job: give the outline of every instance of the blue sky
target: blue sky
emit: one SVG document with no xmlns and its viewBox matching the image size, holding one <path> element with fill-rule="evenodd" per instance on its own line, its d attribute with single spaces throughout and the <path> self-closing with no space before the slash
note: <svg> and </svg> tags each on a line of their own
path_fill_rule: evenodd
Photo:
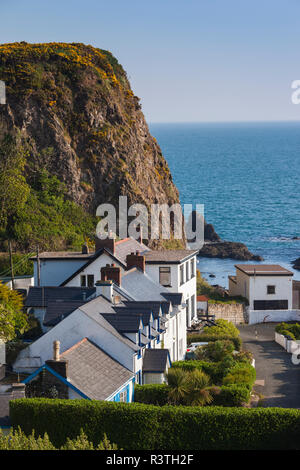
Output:
<svg viewBox="0 0 300 470">
<path fill-rule="evenodd" d="M 0 0 L 0 43 L 19 41 L 36 42 L 58 41 L 73 42 L 82 42 L 112 51 L 127 71 L 133 90 L 141 99 L 144 113 L 149 122 L 233 121 L 262 120 L 300 120 L 300 107 L 291 103 L 291 82 L 300 78 L 300 4 L 299 0 L 141 0 L 114 0 L 109 2 L 100 0 L 52 0 L 47 2 L 39 0 Z"/>
</svg>

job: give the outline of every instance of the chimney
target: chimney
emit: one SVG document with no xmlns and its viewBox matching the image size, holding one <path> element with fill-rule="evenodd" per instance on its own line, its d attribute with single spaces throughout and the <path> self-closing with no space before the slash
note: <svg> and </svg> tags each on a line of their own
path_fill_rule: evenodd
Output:
<svg viewBox="0 0 300 470">
<path fill-rule="evenodd" d="M 112 233 L 110 231 L 109 237 L 105 238 L 106 239 L 101 239 L 97 237 L 96 236 L 95 245 L 95 251 L 97 251 L 103 248 L 105 248 L 109 249 L 112 253 L 113 254 L 115 254 L 115 239 Z"/>
<path fill-rule="evenodd" d="M 96 295 L 97 297 L 101 295 L 102 295 L 108 300 L 111 302 L 113 302 L 113 284 L 111 280 L 100 280 L 102 281 L 98 281 L 95 283 L 96 289 Z"/>
<path fill-rule="evenodd" d="M 126 259 L 127 269 L 132 269 L 130 268 L 136 267 L 140 269 L 144 272 L 145 272 L 145 256 L 141 255 L 139 251 L 137 251 L 136 254 L 132 253 L 128 255 L 127 255 Z"/>
<path fill-rule="evenodd" d="M 82 245 L 82 254 L 87 254 L 89 253 L 89 249 L 87 243 L 86 243 Z"/>
<path fill-rule="evenodd" d="M 53 342 L 53 360 L 55 361 L 59 361 L 60 359 L 60 341 L 57 340 Z"/>
<path fill-rule="evenodd" d="M 53 344 L 53 359 L 51 360 L 47 360 L 46 363 L 49 367 L 59 374 L 64 378 L 68 378 L 68 361 L 64 360 L 61 360 L 60 355 L 60 342 L 58 341 L 54 341 Z"/>
<path fill-rule="evenodd" d="M 101 268 L 101 281 L 112 281 L 118 285 L 120 286 L 121 284 L 121 268 L 115 265 L 116 264 L 110 264 L 112 265 L 107 264 L 106 266 Z"/>
</svg>

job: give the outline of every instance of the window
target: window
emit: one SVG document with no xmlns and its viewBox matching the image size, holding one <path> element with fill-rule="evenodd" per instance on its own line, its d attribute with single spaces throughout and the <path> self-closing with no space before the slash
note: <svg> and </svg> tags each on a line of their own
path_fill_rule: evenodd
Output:
<svg viewBox="0 0 300 470">
<path fill-rule="evenodd" d="M 181 357 L 183 353 L 183 339 L 180 339 L 179 342 L 179 356 Z"/>
<path fill-rule="evenodd" d="M 190 280 L 189 279 L 189 262 L 187 262 L 186 265 L 186 281 Z"/>
<path fill-rule="evenodd" d="M 195 315 L 195 296 L 194 294 L 191 298 L 191 317 L 193 318 Z"/>
<path fill-rule="evenodd" d="M 194 278 L 195 276 L 195 262 L 194 257 L 190 262 L 190 268 L 191 274 L 191 278 Z"/>
<path fill-rule="evenodd" d="M 80 283 L 81 287 L 86 287 L 86 277 L 85 275 L 81 275 L 80 278 Z"/>
<path fill-rule="evenodd" d="M 137 385 L 138 384 L 142 384 L 142 379 L 141 370 L 139 370 L 135 375 Z"/>
<path fill-rule="evenodd" d="M 87 285 L 89 288 L 93 288 L 94 286 L 94 275 L 88 275 L 87 278 Z"/>
<path fill-rule="evenodd" d="M 184 265 L 181 265 L 180 268 L 180 285 L 183 285 L 184 283 Z"/>
<path fill-rule="evenodd" d="M 254 300 L 254 310 L 287 310 L 288 308 L 288 300 Z"/>
<path fill-rule="evenodd" d="M 81 275 L 80 278 L 80 283 L 81 287 L 86 287 L 90 288 L 94 287 L 94 275 Z"/>
<path fill-rule="evenodd" d="M 267 294 L 275 294 L 275 285 L 268 285 L 267 288 Z"/>
<path fill-rule="evenodd" d="M 159 270 L 159 282 L 162 286 L 171 287 L 171 268 L 169 267 L 160 267 Z"/>
<path fill-rule="evenodd" d="M 189 299 L 186 299 L 186 312 L 187 322 L 187 326 L 190 326 L 190 310 Z"/>
<path fill-rule="evenodd" d="M 127 402 L 127 388 L 121 392 L 120 393 L 120 402 Z"/>
</svg>

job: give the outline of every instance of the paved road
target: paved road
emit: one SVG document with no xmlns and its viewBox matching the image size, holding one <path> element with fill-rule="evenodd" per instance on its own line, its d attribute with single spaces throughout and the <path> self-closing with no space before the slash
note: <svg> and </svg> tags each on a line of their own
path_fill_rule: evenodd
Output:
<svg viewBox="0 0 300 470">
<path fill-rule="evenodd" d="M 291 354 L 287 353 L 283 348 L 274 341 L 274 333 L 275 323 L 266 323 L 268 324 L 248 325 L 243 325 L 239 326 L 244 346 L 244 348 L 253 353 L 256 363 L 257 380 L 254 389 L 265 397 L 262 402 L 262 406 L 266 407 L 275 406 L 286 408 L 300 408 L 300 365 L 294 365 L 291 360 Z"/>
</svg>

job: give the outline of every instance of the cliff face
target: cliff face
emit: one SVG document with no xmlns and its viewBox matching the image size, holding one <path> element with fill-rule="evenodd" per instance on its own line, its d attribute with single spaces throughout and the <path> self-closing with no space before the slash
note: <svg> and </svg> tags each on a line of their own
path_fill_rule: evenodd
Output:
<svg viewBox="0 0 300 470">
<path fill-rule="evenodd" d="M 28 150 L 26 173 L 29 180 L 37 169 L 45 169 L 65 184 L 67 188 L 67 197 L 93 214 L 98 203 L 109 202 L 117 203 L 119 195 L 128 195 L 129 203 L 136 202 L 147 204 L 154 203 L 171 203 L 179 202 L 178 192 L 173 183 L 168 166 L 156 141 L 150 134 L 137 97 L 133 93 L 124 70 L 111 53 L 81 44 L 67 44 L 61 43 L 39 44 L 16 43 L 0 45 L 0 79 L 6 82 L 7 104 L 0 106 L 0 138 L 7 133 L 21 132 L 21 140 Z"/>
</svg>

